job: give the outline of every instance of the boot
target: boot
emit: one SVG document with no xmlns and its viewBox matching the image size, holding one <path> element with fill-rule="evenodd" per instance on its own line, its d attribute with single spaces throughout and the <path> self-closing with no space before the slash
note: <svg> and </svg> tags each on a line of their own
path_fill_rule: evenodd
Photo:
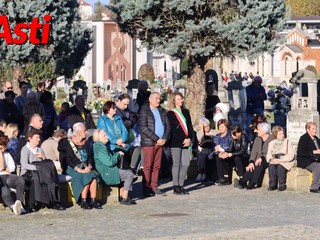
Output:
<svg viewBox="0 0 320 240">
<path fill-rule="evenodd" d="M 98 203 L 97 203 L 95 198 L 91 198 L 90 207 L 93 208 L 98 209 L 102 209 L 102 206 Z"/>
<path fill-rule="evenodd" d="M 83 198 L 81 204 L 81 208 L 85 210 L 89 210 L 93 208 L 90 206 L 85 198 Z"/>
</svg>

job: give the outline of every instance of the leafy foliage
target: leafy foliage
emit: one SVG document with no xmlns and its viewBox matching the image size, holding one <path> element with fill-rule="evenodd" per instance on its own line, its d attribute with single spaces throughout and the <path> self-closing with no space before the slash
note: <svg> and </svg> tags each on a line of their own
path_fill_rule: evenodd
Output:
<svg viewBox="0 0 320 240">
<path fill-rule="evenodd" d="M 282 29 L 285 23 L 286 17 L 286 6 L 284 0 L 273 0 L 269 1 L 253 0 L 196 0 L 192 1 L 186 0 L 114 0 L 112 5 L 107 6 L 117 15 L 115 20 L 120 26 L 121 30 L 129 34 L 131 37 L 140 39 L 148 49 L 153 49 L 159 52 L 165 52 L 173 57 L 181 59 L 187 56 L 191 68 L 198 64 L 203 69 L 208 59 L 215 56 L 226 56 L 231 57 L 244 52 L 250 58 L 254 58 L 260 53 L 266 51 L 271 51 L 275 48 L 277 43 L 276 32 Z"/>
<path fill-rule="evenodd" d="M 286 0 L 287 5 L 289 5 L 291 9 L 293 17 L 294 16 L 319 16 L 320 14 L 320 1 L 318 0 L 307 0 L 309 1 L 301 0 Z"/>
<path fill-rule="evenodd" d="M 0 54 L 1 64 L 14 66 L 19 65 L 24 67 L 29 63 L 38 63 L 42 62 L 49 63 L 49 62 L 55 66 L 55 72 L 60 75 L 64 75 L 67 77 L 71 77 L 76 69 L 80 68 L 87 53 L 90 49 L 90 45 L 92 41 L 91 31 L 81 25 L 77 0 L 60 1 L 52 0 L 14 0 L 8 1 L 4 0 L 0 0 L 0 15 L 5 15 L 9 17 L 10 21 L 10 28 L 13 29 L 19 23 L 30 23 L 34 17 L 38 17 L 41 24 L 46 13 L 52 16 L 49 40 L 49 44 L 45 45 L 34 45 L 28 42 L 22 45 L 9 45 L 5 43 L 4 39 L 0 39 Z M 38 30 L 38 36 L 41 36 L 41 30 Z"/>
<path fill-rule="evenodd" d="M 54 67 L 51 65 L 53 64 L 47 63 L 42 62 L 40 63 L 32 63 L 27 65 L 24 72 L 25 73 L 25 77 L 33 87 L 37 86 L 37 83 L 44 80 L 50 80 L 55 78 L 59 76 L 54 72 Z"/>
</svg>

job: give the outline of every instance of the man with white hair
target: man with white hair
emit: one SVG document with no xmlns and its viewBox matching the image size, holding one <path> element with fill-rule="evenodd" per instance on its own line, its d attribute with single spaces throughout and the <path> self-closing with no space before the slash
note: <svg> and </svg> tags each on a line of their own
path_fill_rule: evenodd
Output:
<svg viewBox="0 0 320 240">
<path fill-rule="evenodd" d="M 141 132 L 141 146 L 143 150 L 144 158 L 144 166 L 143 170 L 144 174 L 143 183 L 143 191 L 145 196 L 153 196 L 151 195 L 165 196 L 164 192 L 158 188 L 158 178 L 161 165 L 162 154 L 163 152 L 163 147 L 169 138 L 171 132 L 170 123 L 165 110 L 160 107 L 160 93 L 155 92 L 150 95 L 149 99 L 149 103 L 142 106 L 140 110 L 139 121 Z"/>
<path fill-rule="evenodd" d="M 266 161 L 266 154 L 267 156 L 269 142 L 274 139 L 270 133 L 271 128 L 269 123 L 260 123 L 257 128 L 257 136 L 254 141 L 249 160 L 249 164 L 246 168 L 246 171 L 241 179 L 234 179 L 234 186 L 242 189 L 246 187 L 248 189 L 253 189 L 257 187 L 261 187 L 264 174 L 267 167 L 268 169 L 268 164 Z"/>
</svg>

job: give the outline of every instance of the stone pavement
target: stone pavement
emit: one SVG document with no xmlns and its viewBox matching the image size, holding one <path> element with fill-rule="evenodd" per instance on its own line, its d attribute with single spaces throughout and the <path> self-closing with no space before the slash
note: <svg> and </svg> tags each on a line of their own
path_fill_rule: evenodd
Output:
<svg viewBox="0 0 320 240">
<path fill-rule="evenodd" d="M 205 185 L 189 182 L 186 188 L 190 190 L 190 196 L 178 196 L 172 194 L 171 182 L 162 181 L 161 188 L 167 191 L 167 197 L 155 197 L 137 200 L 137 205 L 129 206 L 105 204 L 103 210 L 83 210 L 76 206 L 61 212 L 45 209 L 38 212 L 17 217 L 7 210 L 0 212 L 0 231 L 1 239 L 87 239 L 155 239 L 159 240 L 174 239 L 270 239 L 318 239 L 320 235 L 320 194 L 313 194 L 301 191 L 269 192 L 264 188 L 252 190 L 240 190 L 230 186 Z M 138 197 L 141 193 L 141 181 L 134 185 L 136 191 L 134 196 Z"/>
</svg>

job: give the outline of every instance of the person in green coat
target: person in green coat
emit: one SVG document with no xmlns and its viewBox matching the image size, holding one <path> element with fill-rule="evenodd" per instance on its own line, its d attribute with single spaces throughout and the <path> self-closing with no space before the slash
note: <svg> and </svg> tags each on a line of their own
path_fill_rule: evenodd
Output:
<svg viewBox="0 0 320 240">
<path fill-rule="evenodd" d="M 121 151 L 114 153 L 116 154 L 111 154 L 107 149 L 106 144 L 108 141 L 108 137 L 103 129 L 96 129 L 93 134 L 93 142 L 94 140 L 93 148 L 95 165 L 96 169 L 101 176 L 102 180 L 108 185 L 114 185 L 121 184 L 120 193 L 120 204 L 129 205 L 137 204 L 129 196 L 129 191 L 132 191 L 132 186 L 134 181 L 134 175 L 131 170 L 118 168 L 119 164 L 123 158 L 124 153 Z"/>
</svg>

